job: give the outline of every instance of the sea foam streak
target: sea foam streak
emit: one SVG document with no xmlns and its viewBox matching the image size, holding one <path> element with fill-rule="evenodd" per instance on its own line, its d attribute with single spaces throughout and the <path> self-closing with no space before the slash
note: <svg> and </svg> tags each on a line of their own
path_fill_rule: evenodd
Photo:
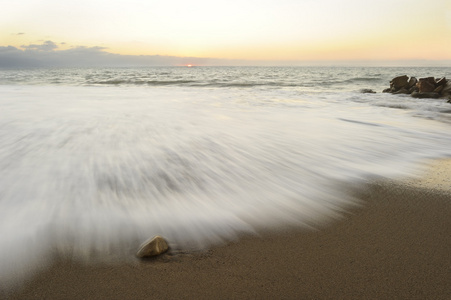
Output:
<svg viewBox="0 0 451 300">
<path fill-rule="evenodd" d="M 0 282 L 8 283 L 45 264 L 54 254 L 85 259 L 100 254 L 104 257 L 132 254 L 140 242 L 156 234 L 164 235 L 174 247 L 197 248 L 232 239 L 241 232 L 253 232 L 285 223 L 310 225 L 337 214 L 351 200 L 340 183 L 359 182 L 370 176 L 392 176 L 408 174 L 421 158 L 450 155 L 451 138 L 448 124 L 432 120 L 428 116 L 412 117 L 418 114 L 415 110 L 388 108 L 379 104 L 400 99 L 392 95 L 365 95 L 349 92 L 304 94 L 289 90 L 272 90 L 214 89 L 117 87 L 17 86 L 1 86 L 0 159 Z M 442 103 L 437 102 L 427 112 L 441 116 Z"/>
</svg>

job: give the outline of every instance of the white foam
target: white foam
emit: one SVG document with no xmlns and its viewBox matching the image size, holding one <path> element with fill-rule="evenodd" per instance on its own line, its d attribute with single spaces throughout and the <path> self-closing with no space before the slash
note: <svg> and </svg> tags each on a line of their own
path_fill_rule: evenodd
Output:
<svg viewBox="0 0 451 300">
<path fill-rule="evenodd" d="M 97 253 L 104 255 L 130 255 L 142 241 L 156 234 L 164 235 L 175 247 L 201 247 L 232 239 L 242 232 L 250 232 L 288 222 L 303 225 L 310 225 L 334 215 L 351 200 L 336 183 L 362 181 L 368 176 L 394 176 L 410 174 L 421 158 L 449 155 L 451 140 L 447 124 L 420 118 L 413 118 L 410 112 L 369 105 L 371 95 L 359 95 L 347 93 L 301 95 L 297 92 L 231 89 L 190 89 L 106 87 L 1 86 L 0 157 L 0 282 L 11 282 L 44 266 L 54 254 L 88 259 Z M 363 97 L 363 102 L 354 102 L 352 97 Z"/>
</svg>

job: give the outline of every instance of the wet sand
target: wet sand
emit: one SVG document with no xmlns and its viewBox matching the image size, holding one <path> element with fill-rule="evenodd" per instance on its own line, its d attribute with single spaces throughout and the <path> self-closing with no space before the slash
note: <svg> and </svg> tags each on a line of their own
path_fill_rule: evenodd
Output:
<svg viewBox="0 0 451 300">
<path fill-rule="evenodd" d="M 61 260 L 57 262 L 50 268 L 34 277 L 21 288 L 8 295 L 12 299 L 244 299 L 451 299 L 451 196 L 449 184 L 451 163 L 439 161 L 431 173 L 438 174 L 435 181 L 430 173 L 420 179 L 401 182 L 379 181 L 356 193 L 362 205 L 351 210 L 342 218 L 314 230 L 289 228 L 255 237 L 248 236 L 226 245 L 214 247 L 205 252 L 185 253 L 170 253 L 148 261 L 110 265 L 88 265 Z"/>
</svg>

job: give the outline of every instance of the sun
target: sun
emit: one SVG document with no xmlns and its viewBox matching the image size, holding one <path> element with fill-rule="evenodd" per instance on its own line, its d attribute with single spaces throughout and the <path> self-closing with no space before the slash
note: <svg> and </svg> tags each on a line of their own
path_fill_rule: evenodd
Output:
<svg viewBox="0 0 451 300">
<path fill-rule="evenodd" d="M 188 67 L 192 67 L 194 65 L 190 64 L 185 65 Z"/>
</svg>

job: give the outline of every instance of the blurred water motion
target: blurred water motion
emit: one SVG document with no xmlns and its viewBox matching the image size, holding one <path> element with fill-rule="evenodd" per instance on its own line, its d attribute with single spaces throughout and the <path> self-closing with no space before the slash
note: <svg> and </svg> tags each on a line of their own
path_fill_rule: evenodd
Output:
<svg viewBox="0 0 451 300">
<path fill-rule="evenodd" d="M 283 224 L 311 226 L 337 216 L 353 199 L 345 192 L 343 183 L 358 183 L 371 176 L 395 176 L 412 174 L 420 159 L 448 155 L 451 143 L 448 123 L 442 122 L 437 103 L 417 102 L 418 107 L 429 104 L 429 115 L 418 118 L 414 105 L 404 111 L 379 105 L 394 101 L 389 94 L 365 95 L 352 92 L 301 94 L 298 89 L 225 88 L 149 88 L 121 86 L 108 87 L 33 85 L 2 85 L 1 89 L 0 154 L 0 281 L 5 282 L 19 278 L 45 264 L 54 254 L 82 259 L 130 256 L 141 242 L 156 234 L 164 236 L 174 248 L 200 248 L 232 239 L 244 232 L 256 232 Z"/>
</svg>

